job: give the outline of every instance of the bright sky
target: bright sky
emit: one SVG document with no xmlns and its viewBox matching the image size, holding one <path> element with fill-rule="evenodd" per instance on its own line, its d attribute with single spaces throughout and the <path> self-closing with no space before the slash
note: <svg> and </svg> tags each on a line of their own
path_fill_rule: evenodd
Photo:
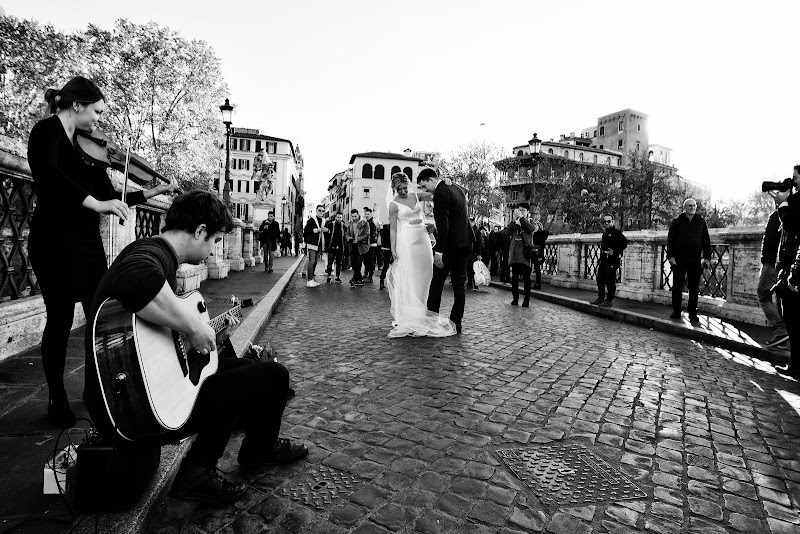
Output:
<svg viewBox="0 0 800 534">
<path fill-rule="evenodd" d="M 329 177 L 347 167 L 351 154 L 366 151 L 436 150 L 445 153 L 475 138 L 490 139 L 510 155 L 512 146 L 525 143 L 535 131 L 545 141 L 595 124 L 597 117 L 629 107 L 649 114 L 650 142 L 669 146 L 681 175 L 711 187 L 715 199 L 742 197 L 760 187 L 760 181 L 787 178 L 800 159 L 798 99 L 800 95 L 800 3 L 795 0 L 611 1 L 573 0 L 567 3 L 493 0 L 406 0 L 402 2 L 309 0 L 214 2 L 175 0 L 139 0 L 129 3 L 87 0 L 72 4 L 47 0 L 2 0 L 6 14 L 49 23 L 62 30 L 85 28 L 89 21 L 109 30 L 118 17 L 144 24 L 152 19 L 185 37 L 206 40 L 220 57 L 235 109 L 234 126 L 258 128 L 264 134 L 291 139 L 304 154 L 307 201 L 316 202 L 325 194 Z"/>
</svg>

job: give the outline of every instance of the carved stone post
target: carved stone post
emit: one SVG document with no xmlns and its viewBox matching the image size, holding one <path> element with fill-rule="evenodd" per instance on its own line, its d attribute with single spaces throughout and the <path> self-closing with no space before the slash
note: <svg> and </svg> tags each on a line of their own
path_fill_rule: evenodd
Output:
<svg viewBox="0 0 800 534">
<path fill-rule="evenodd" d="M 234 229 L 228 235 L 228 240 L 226 240 L 226 256 L 229 261 L 229 266 L 232 271 L 240 271 L 244 270 L 245 263 L 242 257 L 242 230 L 244 223 L 238 218 L 234 218 Z"/>
<path fill-rule="evenodd" d="M 252 222 L 246 222 L 243 227 L 242 252 L 242 258 L 246 266 L 255 266 L 256 262 L 253 256 L 253 243 L 254 227 Z"/>
<path fill-rule="evenodd" d="M 215 279 L 221 279 L 228 276 L 229 268 L 228 260 L 224 259 L 225 253 L 225 242 L 230 234 L 226 234 L 220 242 L 216 243 L 214 250 L 213 255 L 206 259 L 205 263 L 207 267 L 208 274 L 208 278 Z"/>
<path fill-rule="evenodd" d="M 252 254 L 256 265 L 263 264 L 264 262 L 264 258 L 259 240 L 260 236 L 260 232 L 259 229 L 254 227 L 253 235 L 252 250 Z"/>
</svg>

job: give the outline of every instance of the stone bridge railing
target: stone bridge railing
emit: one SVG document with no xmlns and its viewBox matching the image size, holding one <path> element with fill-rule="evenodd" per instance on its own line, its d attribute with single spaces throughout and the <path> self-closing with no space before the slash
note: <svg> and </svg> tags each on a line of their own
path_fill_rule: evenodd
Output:
<svg viewBox="0 0 800 534">
<path fill-rule="evenodd" d="M 699 308 L 701 312 L 709 312 L 721 317 L 739 320 L 754 324 L 765 325 L 766 321 L 757 304 L 756 291 L 760 268 L 760 249 L 763 226 L 745 226 L 710 230 L 712 248 L 711 269 L 703 274 L 700 284 Z M 666 255 L 667 231 L 645 231 L 625 232 L 628 242 L 618 277 L 617 295 L 624 298 L 667 304 L 671 303 L 672 273 Z M 543 280 L 555 286 L 596 290 L 596 272 L 599 255 L 600 234 L 564 234 L 551 236 L 547 241 L 544 253 Z"/>
<path fill-rule="evenodd" d="M 0 135 L 0 241 L 0 334 L 0 360 L 23 351 L 40 343 L 46 315 L 35 274 L 27 256 L 27 244 L 30 220 L 36 203 L 35 189 L 26 157 L 26 146 Z M 252 223 L 234 219 L 235 227 L 217 246 L 213 256 L 201 265 L 182 265 L 178 273 L 178 293 L 197 289 L 205 278 L 225 278 L 231 270 L 242 270 L 246 266 L 264 262 L 258 246 L 257 231 Z M 133 240 L 158 234 L 164 223 L 164 215 L 171 202 L 168 197 L 158 196 L 148 200 L 146 204 L 133 207 L 131 219 L 124 226 L 107 216 L 101 216 L 100 228 L 109 265 L 122 249 Z M 73 329 L 86 323 L 82 307 L 76 304 Z M 121 178 L 118 173 L 112 173 L 112 180 L 118 181 L 117 188 L 121 190 Z M 136 184 L 129 183 L 129 188 L 137 190 Z"/>
</svg>

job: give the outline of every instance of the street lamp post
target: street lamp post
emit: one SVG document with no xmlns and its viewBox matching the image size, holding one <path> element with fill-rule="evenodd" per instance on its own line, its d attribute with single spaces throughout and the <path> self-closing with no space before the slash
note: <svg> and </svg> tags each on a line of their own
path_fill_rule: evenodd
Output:
<svg viewBox="0 0 800 534">
<path fill-rule="evenodd" d="M 228 97 L 226 98 L 225 103 L 219 107 L 222 114 L 222 121 L 225 125 L 226 129 L 226 152 L 225 177 L 225 182 L 223 188 L 223 200 L 229 211 L 231 206 L 230 197 L 230 188 L 229 184 L 230 176 L 230 129 L 232 122 L 232 112 L 234 108 L 230 105 Z"/>
<path fill-rule="evenodd" d="M 536 133 L 534 133 L 532 138 L 528 142 L 529 150 L 532 160 L 532 190 L 531 199 L 532 203 L 536 203 L 535 192 L 535 182 L 537 174 L 537 158 L 541 148 L 541 140 L 538 138 Z"/>
<path fill-rule="evenodd" d="M 284 228 L 285 222 L 285 208 L 287 201 L 286 197 L 284 195 L 281 200 L 282 210 L 282 211 L 281 232 Z"/>
</svg>

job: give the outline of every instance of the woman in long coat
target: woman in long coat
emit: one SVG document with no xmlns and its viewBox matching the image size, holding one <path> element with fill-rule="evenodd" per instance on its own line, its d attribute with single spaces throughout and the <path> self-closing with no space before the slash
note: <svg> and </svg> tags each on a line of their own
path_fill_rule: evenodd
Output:
<svg viewBox="0 0 800 534">
<path fill-rule="evenodd" d="M 518 306 L 519 288 L 519 279 L 522 278 L 523 282 L 524 295 L 522 307 L 528 307 L 529 303 L 531 287 L 531 260 L 526 258 L 523 253 L 524 245 L 532 246 L 532 237 L 535 227 L 529 219 L 529 205 L 525 203 L 520 203 L 514 212 L 511 220 L 504 231 L 510 242 L 508 256 L 508 264 L 511 269 L 511 279 L 513 299 L 511 305 Z"/>
</svg>

